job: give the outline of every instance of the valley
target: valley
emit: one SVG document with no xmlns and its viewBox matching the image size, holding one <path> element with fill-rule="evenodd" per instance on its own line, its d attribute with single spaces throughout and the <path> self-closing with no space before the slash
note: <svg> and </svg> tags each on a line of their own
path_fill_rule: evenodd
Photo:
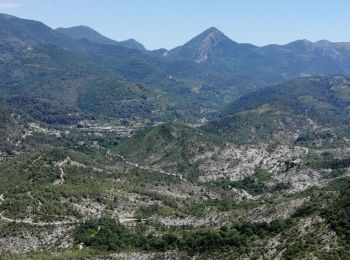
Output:
<svg viewBox="0 0 350 260">
<path fill-rule="evenodd" d="M 0 259 L 348 259 L 350 250 L 349 190 L 350 186 L 350 78 L 350 48 L 343 43 L 297 41 L 286 45 L 271 45 L 262 47 L 234 42 L 213 26 L 183 45 L 171 50 L 150 51 L 135 40 L 114 41 L 86 26 L 52 29 L 43 23 L 0 14 Z"/>
</svg>

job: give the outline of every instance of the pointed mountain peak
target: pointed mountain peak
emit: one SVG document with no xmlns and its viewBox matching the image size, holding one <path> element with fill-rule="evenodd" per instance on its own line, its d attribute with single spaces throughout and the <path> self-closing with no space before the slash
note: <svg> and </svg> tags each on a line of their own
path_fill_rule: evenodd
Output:
<svg viewBox="0 0 350 260">
<path fill-rule="evenodd" d="M 309 46 L 314 44 L 310 41 L 305 39 L 300 39 L 302 40 L 297 40 L 292 42 L 286 45 L 293 46 Z"/>
<path fill-rule="evenodd" d="M 217 28 L 215 27 L 211 27 L 209 28 L 202 33 L 209 33 L 207 34 L 212 33 L 217 33 L 224 34 Z"/>
<path fill-rule="evenodd" d="M 321 47 L 330 47 L 334 45 L 335 44 L 327 40 L 320 40 L 316 42 L 315 41 L 315 45 Z"/>
<path fill-rule="evenodd" d="M 210 27 L 210 28 L 206 30 L 202 33 L 193 39 L 185 45 L 188 48 L 194 48 L 195 52 L 197 56 L 194 61 L 197 63 L 203 63 L 207 61 L 210 55 L 219 44 L 224 41 L 231 41 L 227 36 L 215 27 Z"/>
<path fill-rule="evenodd" d="M 305 44 L 312 44 L 312 42 L 306 39 L 303 39 L 295 41 L 297 42 Z"/>
<path fill-rule="evenodd" d="M 234 52 L 233 49 L 237 49 L 238 44 L 230 39 L 225 34 L 215 27 L 211 27 L 206 30 L 189 41 L 185 44 L 174 49 L 169 52 L 169 57 L 175 57 L 178 59 L 184 59 L 189 60 L 196 63 L 206 63 L 211 57 L 215 57 L 216 53 L 219 53 L 219 55 L 223 55 L 223 53 Z"/>
<path fill-rule="evenodd" d="M 229 39 L 224 33 L 215 27 L 211 27 L 209 28 L 203 32 L 197 37 L 200 37 L 206 39 L 210 39 L 218 41 L 221 40 L 225 39 Z"/>
</svg>

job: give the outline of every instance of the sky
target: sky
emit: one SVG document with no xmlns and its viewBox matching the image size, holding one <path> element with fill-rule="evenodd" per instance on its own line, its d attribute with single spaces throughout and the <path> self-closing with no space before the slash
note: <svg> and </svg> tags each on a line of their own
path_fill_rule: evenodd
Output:
<svg viewBox="0 0 350 260">
<path fill-rule="evenodd" d="M 215 26 L 233 40 L 239 42 L 251 43 L 260 46 L 273 43 L 284 44 L 299 39 L 307 39 L 313 41 L 325 39 L 337 42 L 350 42 L 350 0 L 344 0 L 0 0 L 0 13 L 5 13 L 28 19 L 39 20 L 53 28 L 86 25 L 115 40 L 122 40 L 133 38 L 145 45 L 147 49 L 171 48 L 181 45 L 211 26 Z"/>
</svg>

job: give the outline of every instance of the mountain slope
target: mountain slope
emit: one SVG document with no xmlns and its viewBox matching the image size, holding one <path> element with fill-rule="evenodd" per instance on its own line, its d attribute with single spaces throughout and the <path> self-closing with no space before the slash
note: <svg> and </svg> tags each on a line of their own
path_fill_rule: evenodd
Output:
<svg viewBox="0 0 350 260">
<path fill-rule="evenodd" d="M 108 46 L 90 43 L 79 43 L 55 31 L 39 22 L 21 19 L 12 16 L 0 15 L 1 24 L 0 29 L 3 33 L 0 37 L 0 45 L 2 61 L 0 67 L 2 84 L 0 90 L 1 98 L 27 112 L 37 119 L 45 122 L 59 124 L 73 124 L 84 118 L 92 118 L 91 114 L 97 115 L 104 115 L 107 107 L 108 115 L 114 117 L 151 116 L 153 110 L 159 110 L 160 106 L 167 106 L 166 97 L 160 103 L 153 97 L 161 94 L 154 94 L 153 90 L 146 90 L 140 86 L 129 81 L 120 79 L 121 75 L 113 69 L 106 69 L 114 66 L 111 62 L 103 61 L 102 57 L 97 58 L 97 53 L 102 52 L 100 56 L 114 53 L 122 59 L 132 59 L 130 53 L 137 57 L 139 51 L 117 46 Z M 103 99 L 112 97 L 116 98 L 102 105 Z M 85 99 L 91 92 L 95 92 L 92 98 Z M 125 100 L 125 105 L 120 105 L 122 100 Z M 99 87 L 105 91 L 98 91 Z M 124 64 L 120 60 L 118 64 Z M 147 102 L 148 98 L 153 102 Z M 81 46 L 83 51 L 78 50 Z"/>
<path fill-rule="evenodd" d="M 270 60 L 265 60 L 263 65 L 270 67 L 280 72 L 290 76 L 319 75 L 323 75 L 342 74 L 349 75 L 348 67 L 350 63 L 350 55 L 349 48 L 346 47 L 346 44 L 337 43 L 333 43 L 326 41 L 319 41 L 314 43 L 306 40 L 300 40 L 284 45 L 271 45 L 263 47 L 259 49 L 259 54 L 265 58 L 269 57 Z"/>
<path fill-rule="evenodd" d="M 304 75 L 313 75 L 350 74 L 349 66 L 350 62 L 350 51 L 347 43 L 333 43 L 325 41 L 321 41 L 313 43 L 305 40 L 300 40 L 284 45 L 271 45 L 259 47 L 248 44 L 242 44 L 234 42 L 216 28 L 210 28 L 182 46 L 173 49 L 162 55 L 166 59 L 185 60 L 201 64 L 215 71 L 221 71 L 222 74 L 241 75 L 250 76 L 271 84 L 277 81 L 285 80 Z"/>
<path fill-rule="evenodd" d="M 161 120 L 172 120 L 179 118 L 189 121 L 195 121 L 209 113 L 202 109 L 203 104 L 217 109 L 217 100 L 221 99 L 221 94 L 212 92 L 210 88 L 204 87 L 201 91 L 197 91 L 199 84 L 195 78 L 190 80 L 170 76 L 169 72 L 176 74 L 175 68 L 174 64 L 158 60 L 144 52 L 119 46 L 92 43 L 86 40 L 73 40 L 40 23 L 3 15 L 0 19 L 5 20 L 1 27 L 6 33 L 0 37 L 2 42 L 1 49 L 4 63 L 0 64 L 2 72 L 1 76 L 3 81 L 2 92 L 5 98 L 15 105 L 37 115 L 37 119 L 52 123 L 73 123 L 85 116 L 83 110 L 96 114 L 104 114 L 107 110 L 109 116 L 139 116 Z M 55 119 L 58 115 L 42 115 L 50 111 L 54 113 L 55 108 L 63 117 Z M 105 91 L 97 91 L 101 82 L 109 86 L 101 86 Z M 46 105 L 38 105 L 28 104 L 28 100 L 32 103 L 42 103 Z M 107 97 L 109 101 L 104 104 L 102 96 Z M 76 115 L 72 118 L 63 119 L 68 115 Z M 85 91 L 94 93 L 85 95 Z M 30 98 L 24 101 L 26 94 Z M 121 99 L 126 99 L 124 103 L 120 103 Z M 143 90 L 134 92 L 138 88 Z M 110 100 L 114 96 L 117 100 Z M 112 92 L 119 87 L 118 91 Z M 87 99 L 88 103 L 84 104 Z"/>
<path fill-rule="evenodd" d="M 71 48 L 74 45 L 69 38 L 61 34 L 56 33 L 49 27 L 40 22 L 31 20 L 20 19 L 16 17 L 10 15 L 4 14 L 0 14 L 0 18 L 1 24 L 0 29 L 1 37 L 0 42 L 3 44 L 8 43 L 18 48 L 32 48 L 35 46 L 43 44 L 44 45 L 52 44 L 53 45 L 58 45 Z"/>
<path fill-rule="evenodd" d="M 347 125 L 349 121 L 350 81 L 346 78 L 339 76 L 332 77 L 307 77 L 289 81 L 283 84 L 259 90 L 246 95 L 234 102 L 225 109 L 222 114 L 222 119 L 214 120 L 203 126 L 202 130 L 219 135 L 228 137 L 239 143 L 250 143 L 267 142 L 271 141 L 280 143 L 299 144 L 315 146 L 328 146 L 335 147 L 347 143 L 348 134 Z"/>
<path fill-rule="evenodd" d="M 191 61 L 200 64 L 205 63 L 209 67 L 213 67 L 225 65 L 220 63 L 226 63 L 228 57 L 230 59 L 238 58 L 249 53 L 255 49 L 254 45 L 243 44 L 239 44 L 235 42 L 230 39 L 215 27 L 211 27 L 182 46 L 176 48 L 170 51 L 166 57 L 174 59 L 183 59 Z"/>
<path fill-rule="evenodd" d="M 0 120 L 1 124 L 0 129 L 0 161 L 1 161 L 8 156 L 16 154 L 20 148 L 20 141 L 24 135 L 25 131 L 28 127 L 29 120 L 24 114 L 19 111 L 8 106 L 0 102 Z"/>
<path fill-rule="evenodd" d="M 306 114 L 316 120 L 326 121 L 325 122 L 341 120 L 347 121 L 349 119 L 350 91 L 350 82 L 348 79 L 341 76 L 336 76 L 332 77 L 307 77 L 289 81 L 280 85 L 260 90 L 250 94 L 233 103 L 226 111 L 233 111 L 231 112 L 253 109 L 271 101 L 277 101 L 289 107 L 298 114 Z"/>
<path fill-rule="evenodd" d="M 1 57 L 3 61 L 0 65 L 3 84 L 1 93 L 13 104 L 19 105 L 23 108 L 27 107 L 24 95 L 29 95 L 31 100 L 39 101 L 50 105 L 48 111 L 54 111 L 62 102 L 64 114 L 77 115 L 73 120 L 55 120 L 67 123 L 79 120 L 85 112 L 101 115 L 108 112 L 109 116 L 133 115 L 165 121 L 179 119 L 187 122 L 196 123 L 215 118 L 220 110 L 241 96 L 258 89 L 302 75 L 326 75 L 340 72 L 346 75 L 349 71 L 350 53 L 346 43 L 337 44 L 323 41 L 315 43 L 304 41 L 298 41 L 284 46 L 272 45 L 260 48 L 249 44 L 240 44 L 231 40 L 216 28 L 210 28 L 186 44 L 168 52 L 164 50 L 157 52 L 141 51 L 116 45 L 102 44 L 83 39 L 75 40 L 38 22 L 21 19 L 11 16 L 1 15 Z M 87 35 L 96 41 L 104 37 L 94 31 L 88 30 Z M 102 86 L 104 94 L 98 90 L 100 82 L 108 86 Z M 126 101 L 117 109 L 124 97 Z M 126 79 L 125 84 L 121 84 L 122 79 Z M 108 85 L 104 78 L 110 79 Z M 105 98 L 110 99 L 103 104 Z M 47 122 L 55 122 L 50 118 Z M 79 27 L 73 30 L 83 30 Z"/>
<path fill-rule="evenodd" d="M 62 28 L 57 28 L 56 31 L 65 35 L 75 40 L 78 40 L 85 39 L 91 42 L 100 44 L 113 45 L 120 46 L 128 48 L 133 49 L 144 51 L 145 49 L 143 45 L 133 39 L 131 39 L 119 42 L 115 41 L 104 36 L 99 33 L 91 28 L 86 26 L 74 26 L 76 27 Z"/>
<path fill-rule="evenodd" d="M 127 111 L 133 113 L 135 105 L 141 113 L 136 112 L 137 115 L 141 115 L 143 109 L 150 110 L 146 106 L 140 105 L 137 100 L 141 101 L 153 92 L 135 91 L 138 87 L 134 84 L 125 80 L 121 81 L 119 77 L 105 71 L 94 60 L 84 56 L 52 46 L 38 46 L 32 49 L 10 50 L 2 54 L 8 54 L 6 63 L 0 64 L 1 75 L 1 79 L 3 83 L 1 87 L 2 98 L 14 105 L 25 110 L 38 119 L 50 123 L 71 124 L 84 117 L 84 102 L 79 99 L 94 88 L 104 88 L 105 92 L 96 92 L 94 98 L 89 100 L 88 106 L 94 106 L 94 103 L 99 102 L 103 95 L 109 95 L 117 89 L 119 94 L 115 101 L 123 99 L 132 98 L 137 102 L 129 103 L 127 107 L 121 107 L 118 111 L 114 109 L 114 116 L 118 117 L 122 114 L 127 117 L 131 115 Z M 89 108 L 89 113 L 98 114 L 104 113 L 98 109 L 91 111 Z M 9 48 L 8 44 L 5 48 Z"/>
<path fill-rule="evenodd" d="M 138 132 L 132 137 L 126 140 L 112 150 L 119 153 L 132 162 L 139 163 L 170 172 L 174 174 L 183 176 L 186 178 L 194 179 L 198 178 L 198 171 L 196 163 L 192 159 L 198 152 L 212 149 L 222 143 L 219 137 L 208 135 L 196 129 L 180 124 L 165 124 Z"/>
</svg>

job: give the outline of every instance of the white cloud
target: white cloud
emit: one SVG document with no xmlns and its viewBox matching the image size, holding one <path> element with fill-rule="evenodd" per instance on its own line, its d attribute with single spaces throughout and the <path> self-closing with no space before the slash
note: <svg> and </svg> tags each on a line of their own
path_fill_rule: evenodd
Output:
<svg viewBox="0 0 350 260">
<path fill-rule="evenodd" d="M 3 2 L 0 2 L 0 9 L 14 9 L 22 7 L 22 4 L 18 3 L 14 3 L 6 2 L 7 3 Z"/>
</svg>

